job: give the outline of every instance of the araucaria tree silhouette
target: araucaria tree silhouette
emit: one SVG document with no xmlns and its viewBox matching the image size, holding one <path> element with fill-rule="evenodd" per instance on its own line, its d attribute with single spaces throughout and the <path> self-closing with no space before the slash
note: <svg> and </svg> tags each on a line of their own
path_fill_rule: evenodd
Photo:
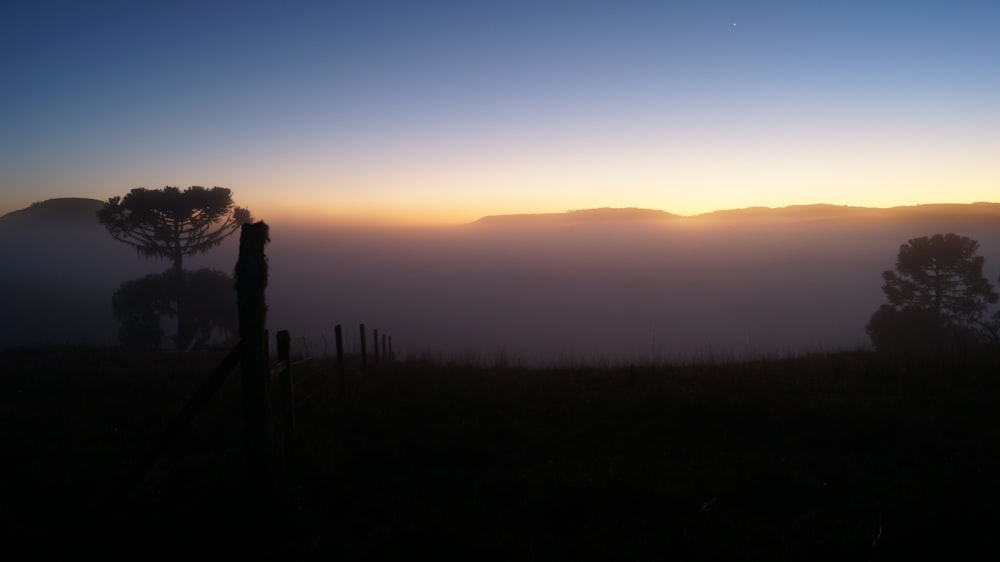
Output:
<svg viewBox="0 0 1000 562">
<path fill-rule="evenodd" d="M 234 206 L 230 189 L 220 187 L 206 188 L 195 185 L 184 190 L 168 186 L 161 190 L 133 189 L 124 197 L 112 197 L 98 212 L 99 220 L 115 238 L 135 248 L 145 257 L 172 259 L 175 274 L 183 270 L 183 256 L 205 252 L 221 243 L 223 239 L 237 231 L 243 223 L 251 221 L 250 213 L 247 209 Z"/>
<path fill-rule="evenodd" d="M 133 247 L 144 257 L 166 259 L 172 262 L 170 299 L 175 303 L 174 311 L 177 317 L 177 331 L 175 342 L 179 349 L 186 349 L 192 340 L 194 329 L 189 321 L 190 314 L 183 299 L 185 278 L 183 260 L 185 256 L 205 252 L 219 245 L 224 239 L 238 230 L 242 224 L 251 221 L 250 211 L 234 204 L 230 190 L 222 187 L 207 188 L 194 186 L 182 190 L 169 186 L 159 190 L 135 188 L 123 197 L 111 197 L 97 213 L 99 220 L 114 238 Z"/>
<path fill-rule="evenodd" d="M 976 255 L 980 244 L 973 239 L 949 233 L 911 239 L 900 247 L 894 270 L 885 271 L 882 275 L 884 282 L 882 289 L 888 301 L 873 314 L 867 327 L 875 348 L 885 350 L 932 352 L 946 346 L 997 340 L 997 315 L 992 321 L 986 317 L 989 306 L 998 301 L 998 295 L 983 274 L 984 257 Z"/>
</svg>

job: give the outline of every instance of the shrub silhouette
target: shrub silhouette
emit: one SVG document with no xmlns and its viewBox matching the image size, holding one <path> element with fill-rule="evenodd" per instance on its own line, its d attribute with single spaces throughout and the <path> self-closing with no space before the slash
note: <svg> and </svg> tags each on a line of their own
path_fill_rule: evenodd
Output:
<svg viewBox="0 0 1000 562">
<path fill-rule="evenodd" d="M 183 272 L 179 290 L 173 270 L 124 282 L 112 297 L 112 305 L 115 318 L 120 322 L 119 335 L 121 342 L 129 348 L 161 349 L 165 333 L 162 328 L 162 318 L 167 317 L 176 317 L 179 309 L 189 312 L 182 319 L 184 332 L 189 336 L 184 348 L 194 350 L 204 348 L 212 342 L 213 338 L 223 341 L 230 339 L 237 331 L 236 302 L 232 292 L 233 278 L 229 275 L 219 271 L 204 268 L 193 272 Z"/>
</svg>

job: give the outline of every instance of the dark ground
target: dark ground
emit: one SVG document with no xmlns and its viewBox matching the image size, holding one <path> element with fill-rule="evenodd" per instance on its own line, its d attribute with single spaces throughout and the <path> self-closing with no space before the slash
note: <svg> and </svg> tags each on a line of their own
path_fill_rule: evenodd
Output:
<svg viewBox="0 0 1000 562">
<path fill-rule="evenodd" d="M 250 490 L 244 475 L 239 377 L 237 372 L 144 479 L 118 506 L 106 506 L 102 499 L 220 361 L 223 353 L 193 355 L 134 353 L 105 349 L 43 348 L 0 353 L 0 449 L 4 458 L 0 492 L 0 537 L 9 547 L 37 554 L 96 554 L 114 557 L 251 554 L 279 558 L 313 557 L 344 560 L 426 558 L 525 560 L 890 560 L 995 556 L 1000 488 L 1000 358 L 996 352 L 946 361 L 889 361 L 867 353 L 843 353 L 738 364 L 526 370 L 505 366 L 475 367 L 411 361 L 348 377 L 348 400 L 337 400 L 333 361 L 317 359 L 295 365 L 297 406 L 296 462 L 272 505 Z"/>
</svg>

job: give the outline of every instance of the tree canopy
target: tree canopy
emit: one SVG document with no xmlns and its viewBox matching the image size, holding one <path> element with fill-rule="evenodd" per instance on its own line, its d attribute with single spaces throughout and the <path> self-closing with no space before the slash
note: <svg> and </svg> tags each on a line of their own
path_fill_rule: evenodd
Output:
<svg viewBox="0 0 1000 562">
<path fill-rule="evenodd" d="M 872 316 L 867 329 L 876 348 L 918 350 L 962 341 L 967 343 L 985 339 L 997 339 L 997 324 L 986 317 L 990 305 L 999 299 L 992 285 L 983 274 L 984 257 L 977 255 L 979 243 L 971 238 L 950 233 L 912 239 L 900 246 L 894 270 L 883 271 L 883 291 L 888 301 Z"/>
<path fill-rule="evenodd" d="M 218 245 L 228 236 L 236 232 L 243 223 L 250 222 L 251 216 L 247 209 L 235 206 L 229 189 L 221 187 L 206 188 L 192 185 L 184 190 L 169 186 L 159 190 L 135 188 L 123 197 L 111 197 L 97 213 L 100 223 L 105 226 L 114 238 L 133 247 L 143 255 L 150 258 L 164 258 L 172 261 L 176 272 L 181 272 L 183 256 L 205 252 Z"/>
</svg>

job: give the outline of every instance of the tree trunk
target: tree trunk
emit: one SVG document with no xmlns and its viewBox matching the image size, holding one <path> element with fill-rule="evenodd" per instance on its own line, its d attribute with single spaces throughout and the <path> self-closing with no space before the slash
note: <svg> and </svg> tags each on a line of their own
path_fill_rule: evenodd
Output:
<svg viewBox="0 0 1000 562">
<path fill-rule="evenodd" d="M 174 337 L 175 345 L 179 351 L 186 350 L 190 344 L 192 337 L 192 331 L 187 312 L 187 307 L 185 302 L 184 287 L 183 253 L 178 243 L 174 248 L 173 265 L 173 285 L 176 307 L 176 333 Z"/>
</svg>

